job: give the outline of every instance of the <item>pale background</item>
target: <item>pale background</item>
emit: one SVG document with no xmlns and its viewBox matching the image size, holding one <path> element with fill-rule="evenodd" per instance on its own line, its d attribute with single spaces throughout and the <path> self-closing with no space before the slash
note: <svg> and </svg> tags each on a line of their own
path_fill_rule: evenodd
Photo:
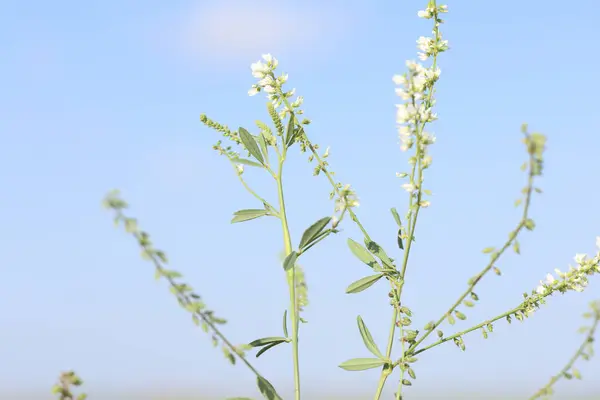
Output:
<svg viewBox="0 0 600 400">
<path fill-rule="evenodd" d="M 133 206 L 131 211 L 213 310 L 230 321 L 224 330 L 235 344 L 281 333 L 281 316 L 288 300 L 278 256 L 283 244 L 275 219 L 229 225 L 233 211 L 260 206 L 241 188 L 227 162 L 210 149 L 219 136 L 199 123 L 201 112 L 232 127 L 252 127 L 254 119 L 268 120 L 263 97 L 248 98 L 246 93 L 253 81 L 248 66 L 266 52 L 274 54 L 305 101 L 306 115 L 314 121 L 307 133 L 315 143 L 331 147 L 331 165 L 341 182 L 353 184 L 362 200 L 358 213 L 371 235 L 395 256 L 395 224 L 388 209 L 395 205 L 403 214 L 408 200 L 394 173 L 407 169 L 406 155 L 400 152 L 394 124 L 393 74 L 404 72 L 404 60 L 416 57 L 415 39 L 430 32 L 431 23 L 415 17 L 427 0 L 415 1 L 158 1 L 4 1 L 1 15 L 0 112 L 0 241 L 0 398 L 50 398 L 49 389 L 61 370 L 73 368 L 82 376 L 91 399 L 133 399 L 135 394 L 257 396 L 253 377 L 244 367 L 231 367 L 175 303 L 164 282 L 154 283 L 152 266 L 141 260 L 134 240 L 112 226 L 111 216 L 99 206 L 104 193 L 116 186 Z M 479 250 L 503 243 L 521 214 L 512 205 L 525 181 L 519 167 L 526 157 L 519 128 L 523 121 L 549 136 L 545 173 L 540 185 L 546 193 L 533 199 L 532 214 L 538 229 L 522 236 L 522 256 L 509 255 L 501 261 L 502 277 L 489 276 L 479 285 L 480 305 L 468 313 L 468 321 L 444 329 L 447 334 L 510 309 L 554 267 L 566 269 L 576 252 L 592 253 L 600 227 L 598 172 L 599 130 L 596 29 L 599 1 L 564 2 L 510 0 L 501 2 L 452 1 L 443 34 L 453 48 L 440 58 L 438 143 L 432 147 L 434 165 L 427 175 L 427 187 L 434 191 L 431 208 L 421 214 L 406 290 L 406 303 L 414 310 L 417 327 L 440 315 L 488 260 Z M 563 366 L 579 343 L 578 326 L 589 301 L 600 298 L 600 281 L 594 277 L 587 292 L 557 297 L 526 323 L 499 323 L 487 342 L 477 332 L 465 337 L 467 353 L 449 343 L 423 355 L 415 369 L 418 376 L 407 397 L 470 392 L 479 399 L 487 393 L 525 398 Z M 308 398 L 331 394 L 367 398 L 374 391 L 379 371 L 349 373 L 336 367 L 347 358 L 367 356 L 354 321 L 361 314 L 381 347 L 385 343 L 390 315 L 384 284 L 354 297 L 343 294 L 347 284 L 369 273 L 347 250 L 346 237 L 361 238 L 356 228 L 348 222 L 340 235 L 328 239 L 304 257 L 311 301 L 301 333 L 302 376 Z M 326 180 L 312 177 L 312 168 L 295 150 L 287 168 L 286 187 L 294 242 L 308 225 L 333 211 Z M 285 396 L 291 392 L 290 347 L 279 347 L 255 363 Z M 559 383 L 557 390 L 567 398 L 600 393 L 600 357 L 579 365 L 584 381 Z M 269 180 L 247 174 L 258 192 L 273 200 L 275 189 Z"/>
</svg>

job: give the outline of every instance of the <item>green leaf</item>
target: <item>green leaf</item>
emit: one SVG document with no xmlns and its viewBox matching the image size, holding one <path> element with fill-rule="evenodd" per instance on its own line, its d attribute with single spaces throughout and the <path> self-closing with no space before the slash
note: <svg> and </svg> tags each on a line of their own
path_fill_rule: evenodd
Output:
<svg viewBox="0 0 600 400">
<path fill-rule="evenodd" d="M 262 132 L 257 136 L 257 140 L 261 150 L 263 156 L 266 161 L 267 164 L 268 162 L 269 157 L 268 152 L 268 148 L 266 140 L 264 135 Z"/>
<path fill-rule="evenodd" d="M 299 247 L 300 251 L 312 243 L 312 242 L 325 228 L 329 223 L 331 221 L 331 217 L 325 217 L 320 219 L 313 224 L 304 232 L 300 242 Z"/>
<path fill-rule="evenodd" d="M 457 318 L 461 320 L 466 320 L 467 317 L 461 312 L 457 310 L 454 311 L 454 312 Z"/>
<path fill-rule="evenodd" d="M 296 251 L 292 251 L 285 259 L 283 263 L 283 267 L 285 271 L 287 271 L 292 268 L 293 268 L 298 258 L 298 254 Z"/>
<path fill-rule="evenodd" d="M 376 358 L 355 358 L 344 362 L 338 366 L 341 368 L 348 371 L 358 371 L 376 368 L 384 365 L 387 361 Z"/>
<path fill-rule="evenodd" d="M 399 228 L 403 227 L 402 226 L 400 217 L 396 209 L 397 208 L 391 208 L 391 212 Z"/>
<path fill-rule="evenodd" d="M 276 342 L 284 341 L 288 341 L 288 339 L 284 337 L 266 337 L 264 338 L 258 339 L 253 341 L 249 343 L 249 346 L 255 347 L 259 347 L 267 345 Z"/>
<path fill-rule="evenodd" d="M 378 348 L 366 325 L 360 316 L 358 316 L 357 321 L 359 330 L 364 343 L 368 350 L 373 354 L 383 360 L 385 360 L 385 358 Z"/>
<path fill-rule="evenodd" d="M 527 219 L 524 224 L 525 228 L 531 231 L 535 229 L 535 222 L 531 219 Z"/>
<path fill-rule="evenodd" d="M 295 135 L 295 120 L 294 113 L 290 113 L 287 128 L 285 140 L 286 148 L 292 146 Z"/>
<path fill-rule="evenodd" d="M 234 213 L 234 217 L 231 222 L 232 223 L 244 222 L 250 220 L 258 218 L 264 216 L 269 215 L 268 211 L 261 209 L 243 209 L 245 210 L 240 210 Z"/>
<path fill-rule="evenodd" d="M 287 310 L 284 311 L 283 320 L 283 330 L 284 336 L 287 338 L 289 336 L 287 326 Z"/>
<path fill-rule="evenodd" d="M 270 400 L 282 400 L 280 396 L 276 393 L 275 389 L 270 382 L 261 376 L 257 376 L 257 385 L 261 393 L 265 399 Z"/>
<path fill-rule="evenodd" d="M 488 254 L 493 252 L 495 249 L 495 247 L 487 247 L 482 250 L 482 251 L 484 254 Z"/>
<path fill-rule="evenodd" d="M 454 325 L 456 321 L 455 320 L 453 316 L 451 315 L 453 314 L 447 314 L 447 319 L 450 325 Z"/>
<path fill-rule="evenodd" d="M 258 167 L 263 168 L 263 165 L 261 164 L 250 160 L 238 158 L 232 158 L 231 161 L 236 164 L 242 164 L 248 166 Z"/>
<path fill-rule="evenodd" d="M 282 343 L 286 342 L 284 339 L 283 341 L 279 341 L 271 343 L 265 346 L 258 351 L 256 355 L 256 358 L 260 357 L 261 355 L 270 349 Z"/>
<path fill-rule="evenodd" d="M 402 231 L 403 230 L 399 229 L 397 235 L 397 241 L 398 245 L 401 250 L 404 250 L 404 248 L 402 240 Z"/>
<path fill-rule="evenodd" d="M 239 130 L 240 138 L 244 146 L 254 158 L 256 158 L 260 163 L 264 165 L 264 160 L 262 156 L 259 148 L 253 136 L 244 128 L 240 127 Z"/>
<path fill-rule="evenodd" d="M 365 238 L 364 242 L 367 249 L 373 254 L 380 258 L 383 263 L 390 268 L 393 268 L 393 261 L 379 244 L 373 241 L 370 241 Z"/>
<path fill-rule="evenodd" d="M 376 274 L 374 275 L 366 276 L 350 284 L 346 290 L 347 294 L 359 293 L 365 290 L 371 286 L 384 276 L 383 274 Z"/>
<path fill-rule="evenodd" d="M 363 246 L 353 240 L 349 238 L 348 241 L 348 245 L 353 254 L 360 260 L 366 264 L 373 268 L 378 265 L 379 265 L 376 260 L 371 253 L 366 250 Z"/>
</svg>

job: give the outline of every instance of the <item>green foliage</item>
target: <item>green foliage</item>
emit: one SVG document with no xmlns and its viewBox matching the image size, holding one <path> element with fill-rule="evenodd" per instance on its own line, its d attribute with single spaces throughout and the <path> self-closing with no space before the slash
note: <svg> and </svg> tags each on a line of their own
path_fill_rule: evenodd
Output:
<svg viewBox="0 0 600 400">
<path fill-rule="evenodd" d="M 73 371 L 69 371 L 61 373 L 59 380 L 57 384 L 53 386 L 52 390 L 52 394 L 57 395 L 59 400 L 84 400 L 88 397 L 84 392 L 76 396 L 73 394 L 72 387 L 77 387 L 82 386 L 83 382 L 79 376 Z"/>
<path fill-rule="evenodd" d="M 482 269 L 468 280 L 466 288 L 437 319 L 433 319 L 420 331 L 413 327 L 413 312 L 404 298 L 404 290 L 419 214 L 429 207 L 432 190 L 425 188 L 427 172 L 433 162 L 428 148 L 436 142 L 428 127 L 438 118 L 434 111 L 436 86 L 439 77 L 438 56 L 449 48 L 440 31 L 447 8 L 433 0 L 428 0 L 426 8 L 418 13 L 419 17 L 433 21 L 432 38 L 422 37 L 417 40 L 420 60 L 432 62 L 429 66 L 410 61 L 404 74 L 394 76 L 398 94 L 404 102 L 397 106 L 397 121 L 402 151 L 413 151 L 408 158 L 408 170 L 397 175 L 404 182 L 401 186 L 408 196 L 408 207 L 403 220 L 395 207 L 390 210 L 397 225 L 396 241 L 401 254 L 396 261 L 371 237 L 355 212 L 360 200 L 350 185 L 337 181 L 328 161 L 329 147 L 321 154 L 319 145 L 309 139 L 306 129 L 311 121 L 303 117 L 302 96 L 292 99 L 296 91 L 284 89 L 288 74 L 276 75 L 278 61 L 268 54 L 251 66 L 253 76 L 259 80 L 248 90 L 251 96 L 265 91 L 268 97 L 267 111 L 273 126 L 256 120 L 257 135 L 241 127 L 236 132 L 202 114 L 199 121 L 222 135 L 212 148 L 227 158 L 241 184 L 262 208 L 248 208 L 235 212 L 231 223 L 238 223 L 271 216 L 280 222 L 284 248 L 281 261 L 288 285 L 289 305 L 283 316 L 283 336 L 268 336 L 240 346 L 232 345 L 222 331 L 227 321 L 208 308 L 192 287 L 182 281 L 182 273 L 167 268 L 168 261 L 164 252 L 155 248 L 148 234 L 140 229 L 136 220 L 123 214 L 128 205 L 114 191 L 106 197 L 105 206 L 113 211 L 116 223 L 134 237 L 141 250 L 142 257 L 154 266 L 156 278 L 166 280 L 179 305 L 190 314 L 193 322 L 209 335 L 215 347 L 219 347 L 226 360 L 233 364 L 241 361 L 256 377 L 257 386 L 264 399 L 281 400 L 275 388 L 247 359 L 245 352 L 257 348 L 256 358 L 285 342 L 291 345 L 295 400 L 301 400 L 301 389 L 299 359 L 299 328 L 304 310 L 308 303 L 308 289 L 303 268 L 298 262 L 307 251 L 336 233 L 344 218 L 348 217 L 360 230 L 364 245 L 348 237 L 347 243 L 351 253 L 375 272 L 350 284 L 345 291 L 349 294 L 358 294 L 384 280 L 392 316 L 385 351 L 380 349 L 361 316 L 357 317 L 358 329 L 365 347 L 377 358 L 353 358 L 339 365 L 343 370 L 356 371 L 380 368 L 380 375 L 374 399 L 379 400 L 388 378 L 397 372 L 396 400 L 402 400 L 404 388 L 413 384 L 417 376 L 415 369 L 417 355 L 450 341 L 461 351 L 466 351 L 465 337 L 476 330 L 486 339 L 492 336 L 496 321 L 524 321 L 545 304 L 546 298 L 556 293 L 582 292 L 588 284 L 588 277 L 600 272 L 600 252 L 594 257 L 576 255 L 577 267 L 547 275 L 537 288 L 525 293 L 516 307 L 458 332 L 445 335 L 440 328 L 446 321 L 450 329 L 463 325 L 468 318 L 462 306 L 467 310 L 476 306 L 479 299 L 476 287 L 490 272 L 502 276 L 498 264 L 508 249 L 519 255 L 522 250 L 519 239 L 524 230 L 533 231 L 537 225 L 529 215 L 533 194 L 543 192 L 535 184 L 543 169 L 546 137 L 539 133 L 530 133 L 525 123 L 521 128 L 528 160 L 520 167 L 526 174 L 526 183 L 514 205 L 522 208 L 522 214 L 506 240 L 498 246 L 486 246 L 482 251 L 486 260 Z M 305 228 L 297 247 L 293 247 L 287 216 L 283 183 L 283 167 L 287 159 L 287 152 L 296 145 L 313 165 L 313 175 L 324 177 L 331 186 L 330 199 L 334 201 L 333 212 Z M 554 384 L 561 379 L 581 379 L 582 375 L 573 365 L 580 359 L 588 360 L 593 353 L 592 343 L 600 318 L 600 303 L 595 301 L 584 317 L 593 321 L 579 330 L 586 335 L 582 344 L 565 366 L 530 399 L 552 394 Z M 244 178 L 245 166 L 252 173 L 267 173 L 276 183 L 277 209 L 253 190 Z M 81 381 L 73 372 L 63 374 L 52 391 L 63 399 L 74 399 L 69 387 L 81 385 Z M 424 342 L 434 331 L 438 339 L 427 346 Z M 400 342 L 399 354 L 393 355 L 395 342 Z M 242 159 L 236 149 L 247 154 Z M 249 400 L 241 397 L 229 400 Z"/>
</svg>

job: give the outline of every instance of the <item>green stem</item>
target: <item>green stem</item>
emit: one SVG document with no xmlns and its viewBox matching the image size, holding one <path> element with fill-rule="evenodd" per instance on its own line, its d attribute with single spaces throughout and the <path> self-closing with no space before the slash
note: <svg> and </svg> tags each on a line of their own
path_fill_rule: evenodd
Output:
<svg viewBox="0 0 600 400">
<path fill-rule="evenodd" d="M 137 241 L 139 246 L 149 256 L 149 260 L 154 266 L 156 270 L 160 271 L 162 275 L 177 294 L 179 299 L 187 306 L 192 306 L 192 301 L 189 296 L 173 278 L 164 272 L 165 270 L 162 263 L 155 254 L 155 250 L 149 247 L 146 243 L 147 241 L 140 232 L 136 231 L 131 233 Z M 264 378 L 260 373 L 249 361 L 244 354 L 234 345 L 226 337 L 205 313 L 198 311 L 193 313 L 206 324 L 214 334 L 217 337 L 259 378 Z M 117 221 L 125 221 L 129 218 L 120 210 L 114 209 Z"/>
<path fill-rule="evenodd" d="M 323 160 L 315 149 L 312 143 L 311 143 L 306 136 L 306 141 L 311 152 L 318 163 L 318 164 L 323 166 L 321 170 L 323 172 L 333 188 L 334 192 L 340 197 L 340 192 L 338 187 L 335 182 L 330 172 L 324 167 Z M 357 216 L 351 208 L 348 208 L 347 210 L 351 218 L 356 224 L 359 228 L 368 242 L 372 240 L 364 227 L 359 220 Z M 292 108 L 288 99 L 284 96 L 282 96 L 284 103 L 289 110 L 293 109 Z M 296 115 L 295 113 L 292 113 L 297 125 L 302 126 L 300 119 Z"/>
<path fill-rule="evenodd" d="M 393 346 L 393 342 L 395 334 L 397 318 L 398 318 L 398 308 L 394 306 L 394 311 L 392 319 L 392 323 L 390 329 L 386 350 L 386 359 L 390 359 Z M 375 400 L 379 400 L 386 382 L 387 378 L 393 370 L 384 366 L 379 380 L 377 389 L 374 398 Z"/>
<path fill-rule="evenodd" d="M 498 320 L 502 319 L 519 311 L 523 309 L 523 305 L 522 304 L 517 307 L 510 310 L 493 318 L 480 323 L 460 332 L 447 337 L 445 337 L 430 345 L 419 349 L 415 351 L 412 355 L 414 356 L 428 350 L 441 344 L 454 339 L 481 328 Z"/>
<path fill-rule="evenodd" d="M 296 294 L 295 265 L 287 271 L 287 280 L 289 289 L 290 301 L 290 314 L 292 322 L 292 346 L 294 377 L 294 396 L 295 400 L 300 400 L 300 380 L 299 361 L 298 340 L 299 320 Z M 284 239 L 285 253 L 286 256 L 292 252 L 292 245 L 286 213 L 283 189 L 282 175 L 286 152 L 284 147 L 279 163 L 279 171 L 277 177 L 277 183 L 280 211 L 280 216 L 282 223 L 282 227 Z"/>
<path fill-rule="evenodd" d="M 235 162 L 230 158 L 229 159 L 230 161 L 235 170 L 239 180 L 247 191 L 262 203 L 272 209 L 275 210 L 269 203 L 252 189 L 243 178 L 241 174 L 237 171 Z"/>
<path fill-rule="evenodd" d="M 401 400 L 402 398 L 402 390 L 404 378 L 404 373 L 405 371 L 401 366 L 400 371 L 400 379 L 398 385 L 398 387 L 396 393 L 396 400 Z M 403 327 L 401 324 L 400 328 L 401 344 L 401 352 L 402 356 L 400 360 L 401 360 L 402 363 L 404 359 L 405 349 L 405 341 L 403 335 Z"/>
<path fill-rule="evenodd" d="M 489 262 L 483 270 L 472 280 L 467 289 L 455 302 L 442 317 L 437 320 L 431 330 L 428 331 L 407 350 L 407 353 L 411 353 L 418 346 L 446 319 L 448 315 L 452 313 L 465 299 L 473 290 L 482 277 L 488 273 L 494 266 L 494 264 L 512 244 L 516 239 L 520 232 L 525 226 L 527 221 L 533 188 L 534 172 L 533 167 L 535 160 L 533 154 L 530 154 L 528 180 L 525 203 L 521 220 L 502 248 L 491 257 Z"/>
<path fill-rule="evenodd" d="M 537 392 L 528 399 L 533 400 L 548 394 L 551 394 L 550 390 L 552 386 L 562 378 L 573 366 L 576 361 L 581 357 L 585 350 L 588 344 L 594 341 L 594 337 L 596 329 L 600 320 L 600 311 L 596 311 L 595 313 L 593 325 L 586 336 L 583 342 L 565 366 L 561 370 L 557 375 L 553 376 L 547 384 Z"/>
</svg>

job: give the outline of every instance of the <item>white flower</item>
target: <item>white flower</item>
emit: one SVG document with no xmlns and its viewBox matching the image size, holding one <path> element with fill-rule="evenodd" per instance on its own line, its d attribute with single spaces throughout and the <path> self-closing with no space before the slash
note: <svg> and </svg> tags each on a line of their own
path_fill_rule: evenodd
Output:
<svg viewBox="0 0 600 400">
<path fill-rule="evenodd" d="M 268 73 L 269 69 L 269 67 L 261 62 L 262 61 L 258 61 L 258 62 L 251 64 L 251 68 L 252 74 L 255 78 L 257 78 L 261 79 L 265 77 L 266 73 Z"/>
<path fill-rule="evenodd" d="M 536 289 L 536 292 L 541 295 L 545 294 L 546 290 L 546 288 L 544 287 L 542 282 L 540 280 L 540 287 L 539 285 Z"/>
<path fill-rule="evenodd" d="M 403 125 L 398 128 L 398 130 L 399 136 L 401 140 L 405 139 L 410 138 L 412 132 L 411 131 L 410 127 L 405 125 Z"/>
<path fill-rule="evenodd" d="M 401 85 L 406 85 L 407 83 L 405 76 L 401 75 L 394 75 L 392 79 L 395 84 L 400 86 Z"/>
<path fill-rule="evenodd" d="M 268 86 L 264 86 L 264 88 L 263 88 L 265 92 L 271 94 L 276 92 L 276 88 L 270 85 L 266 85 Z"/>
<path fill-rule="evenodd" d="M 298 108 L 303 102 L 303 96 L 298 96 L 296 100 L 290 104 L 294 108 Z"/>
<path fill-rule="evenodd" d="M 236 164 L 236 169 L 239 175 L 242 175 L 244 171 L 244 165 L 240 164 Z"/>
<path fill-rule="evenodd" d="M 262 57 L 272 69 L 273 69 L 277 68 L 278 64 L 278 60 L 274 58 L 271 54 L 266 54 L 262 55 Z"/>
<path fill-rule="evenodd" d="M 339 223 L 339 219 L 334 215 L 332 218 L 331 222 L 332 224 L 332 228 L 335 229 Z"/>
<path fill-rule="evenodd" d="M 266 76 L 260 80 L 259 79 L 258 85 L 262 87 L 269 85 L 271 85 L 274 83 L 274 79 L 270 76 L 268 75 Z"/>
<path fill-rule="evenodd" d="M 436 137 L 432 134 L 428 132 L 422 132 L 421 135 L 421 143 L 423 143 L 425 145 L 430 145 L 435 143 L 436 139 Z"/>
<path fill-rule="evenodd" d="M 283 74 L 277 78 L 278 83 L 281 85 L 285 84 L 287 82 L 289 75 L 287 74 Z"/>
<path fill-rule="evenodd" d="M 396 122 L 400 124 L 407 122 L 409 118 L 409 114 L 407 110 L 407 106 L 406 104 L 402 104 L 400 105 L 396 105 L 397 109 L 396 118 Z"/>
<path fill-rule="evenodd" d="M 433 14 L 433 10 L 434 11 L 432 7 L 428 7 L 427 9 L 419 11 L 418 12 L 417 14 L 419 18 L 423 18 L 428 19 L 432 18 Z"/>
<path fill-rule="evenodd" d="M 432 42 L 432 39 L 428 37 L 421 36 L 417 41 L 417 46 L 419 50 L 427 54 L 430 50 Z"/>
<path fill-rule="evenodd" d="M 406 62 L 406 66 L 409 70 L 409 71 L 413 72 L 417 71 L 417 69 L 421 65 L 412 60 L 407 60 Z"/>
<path fill-rule="evenodd" d="M 428 80 L 425 74 L 423 74 L 419 73 L 413 77 L 412 84 L 413 86 L 413 90 L 417 92 L 421 92 L 423 91 Z"/>
<path fill-rule="evenodd" d="M 575 262 L 577 262 L 579 264 L 583 263 L 586 260 L 587 256 L 588 255 L 584 254 L 578 253 L 580 254 L 576 254 L 574 258 Z"/>
<path fill-rule="evenodd" d="M 548 273 L 546 277 L 546 282 L 549 286 L 550 285 L 554 282 L 555 282 L 556 279 L 554 278 L 552 274 Z"/>
<path fill-rule="evenodd" d="M 401 88 L 397 88 L 395 89 L 396 95 L 397 95 L 404 100 L 407 101 L 411 98 L 411 95 Z"/>
<path fill-rule="evenodd" d="M 406 191 L 410 193 L 412 193 L 416 190 L 416 186 L 412 183 L 407 183 L 400 186 Z"/>
<path fill-rule="evenodd" d="M 420 207 L 425 208 L 429 207 L 430 206 L 430 202 L 428 201 L 422 201 L 419 203 Z"/>
<path fill-rule="evenodd" d="M 440 68 L 436 68 L 434 71 L 432 68 L 424 70 L 424 73 L 428 81 L 433 82 L 431 81 L 435 81 L 440 78 L 441 72 Z"/>
<path fill-rule="evenodd" d="M 597 236 L 596 239 L 596 245 L 600 250 L 600 236 Z"/>
<path fill-rule="evenodd" d="M 432 158 L 430 155 L 426 155 L 422 160 L 422 165 L 424 169 L 429 167 L 430 166 L 432 162 Z"/>
<path fill-rule="evenodd" d="M 259 91 L 257 87 L 253 86 L 248 92 L 249 97 L 250 96 L 253 96 L 257 94 Z"/>
</svg>

